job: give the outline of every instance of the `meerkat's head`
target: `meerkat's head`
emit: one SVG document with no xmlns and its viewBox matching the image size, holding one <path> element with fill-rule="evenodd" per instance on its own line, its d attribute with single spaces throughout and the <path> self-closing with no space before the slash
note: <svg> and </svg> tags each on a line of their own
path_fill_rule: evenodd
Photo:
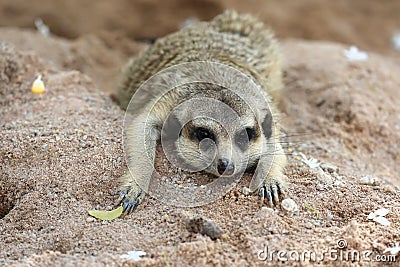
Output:
<svg viewBox="0 0 400 267">
<path fill-rule="evenodd" d="M 219 90 L 215 93 L 207 92 L 206 97 L 194 97 L 184 105 L 177 108 L 175 112 L 169 117 L 166 129 L 170 129 L 179 130 L 175 142 L 176 150 L 181 164 L 183 163 L 189 170 L 196 171 L 204 170 L 218 176 L 223 175 L 227 176 L 242 173 L 250 166 L 254 166 L 262 154 L 273 153 L 273 151 L 266 151 L 266 143 L 272 138 L 273 130 L 272 115 L 268 107 L 263 107 L 251 106 L 236 95 L 228 90 Z"/>
</svg>

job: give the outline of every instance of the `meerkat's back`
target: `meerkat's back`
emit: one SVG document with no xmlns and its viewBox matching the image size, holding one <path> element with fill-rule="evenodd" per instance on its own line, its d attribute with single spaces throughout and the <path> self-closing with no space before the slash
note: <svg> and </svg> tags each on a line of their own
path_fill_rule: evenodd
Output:
<svg viewBox="0 0 400 267">
<path fill-rule="evenodd" d="M 219 62 L 235 68 L 253 77 L 270 96 L 277 97 L 282 86 L 280 54 L 277 42 L 274 38 L 272 32 L 264 26 L 262 22 L 250 15 L 240 15 L 234 11 L 227 11 L 208 22 L 200 22 L 186 27 L 175 33 L 159 39 L 146 50 L 128 63 L 124 72 L 119 86 L 118 99 L 122 108 L 126 109 L 132 96 L 142 83 L 158 72 L 168 67 L 182 63 L 198 61 L 208 61 Z"/>
</svg>

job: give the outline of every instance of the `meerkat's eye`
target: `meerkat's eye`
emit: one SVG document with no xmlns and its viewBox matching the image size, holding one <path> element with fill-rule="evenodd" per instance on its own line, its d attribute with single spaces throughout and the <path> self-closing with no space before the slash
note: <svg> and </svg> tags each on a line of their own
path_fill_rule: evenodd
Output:
<svg viewBox="0 0 400 267">
<path fill-rule="evenodd" d="M 250 142 L 254 140 L 256 137 L 256 133 L 254 129 L 252 128 L 244 128 L 246 129 L 242 130 L 237 134 L 236 133 L 235 140 L 236 144 L 243 150 L 247 149 L 248 146 Z"/>
<path fill-rule="evenodd" d="M 256 137 L 256 131 L 252 128 L 246 128 L 246 131 L 249 141 L 253 141 Z"/>
<path fill-rule="evenodd" d="M 203 140 L 204 139 L 208 138 L 214 141 L 215 141 L 215 139 L 214 134 L 207 129 L 205 128 L 199 127 L 201 128 L 196 128 L 194 131 L 194 136 L 199 142 Z"/>
</svg>

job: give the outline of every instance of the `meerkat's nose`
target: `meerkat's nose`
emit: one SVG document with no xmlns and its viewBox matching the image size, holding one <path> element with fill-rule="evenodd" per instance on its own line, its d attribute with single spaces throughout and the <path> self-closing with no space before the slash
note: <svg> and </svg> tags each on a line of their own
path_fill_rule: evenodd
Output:
<svg viewBox="0 0 400 267">
<path fill-rule="evenodd" d="M 217 168 L 218 172 L 221 176 L 223 174 L 227 175 L 230 175 L 234 173 L 234 164 L 232 163 L 227 159 L 219 159 Z"/>
</svg>

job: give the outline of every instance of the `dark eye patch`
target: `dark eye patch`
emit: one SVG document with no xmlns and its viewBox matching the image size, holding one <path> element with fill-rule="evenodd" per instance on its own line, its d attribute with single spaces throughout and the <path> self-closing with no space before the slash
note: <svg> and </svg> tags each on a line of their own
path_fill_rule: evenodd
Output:
<svg viewBox="0 0 400 267">
<path fill-rule="evenodd" d="M 207 139 L 207 138 L 212 140 L 215 141 L 215 137 L 213 133 L 207 129 L 202 127 L 201 127 L 194 129 L 194 130 L 191 135 L 193 139 L 197 140 L 199 142 L 203 140 L 203 139 Z"/>
<path fill-rule="evenodd" d="M 249 127 L 247 128 L 246 128 L 237 133 L 235 137 L 235 142 L 239 147 L 242 150 L 246 150 L 248 147 L 250 142 L 254 141 L 256 137 L 256 133 L 254 129 Z"/>
<path fill-rule="evenodd" d="M 180 135 L 181 137 L 182 126 L 178 119 L 174 114 L 170 115 L 164 123 L 163 127 L 159 130 L 161 130 L 162 138 L 166 140 L 176 140 Z"/>
<path fill-rule="evenodd" d="M 267 114 L 264 119 L 262 123 L 261 122 L 261 126 L 263 130 L 264 136 L 265 134 L 266 139 L 269 139 L 272 135 L 272 116 L 268 114 Z"/>
<path fill-rule="evenodd" d="M 256 131 L 252 128 L 246 128 L 246 131 L 249 141 L 253 141 L 256 137 Z"/>
</svg>

